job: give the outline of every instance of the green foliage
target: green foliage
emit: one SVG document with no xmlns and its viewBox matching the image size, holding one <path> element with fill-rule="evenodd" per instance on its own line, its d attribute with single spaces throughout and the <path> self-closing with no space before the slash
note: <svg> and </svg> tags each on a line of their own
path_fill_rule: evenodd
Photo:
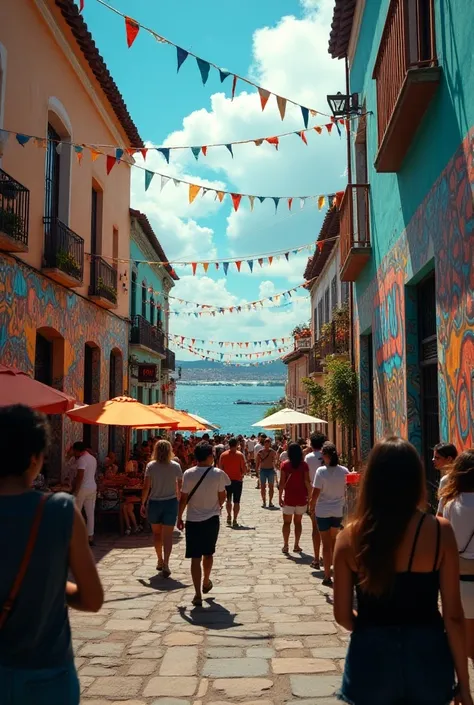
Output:
<svg viewBox="0 0 474 705">
<path fill-rule="evenodd" d="M 327 420 L 328 412 L 328 408 L 326 398 L 325 388 L 321 385 L 311 378 L 304 378 L 302 381 L 310 397 L 310 413 L 315 416 L 324 420 Z"/>
<path fill-rule="evenodd" d="M 357 388 L 358 380 L 357 375 L 349 361 L 337 359 L 327 359 L 326 363 L 327 375 L 325 381 L 325 399 L 331 419 L 339 422 L 346 427 L 351 427 L 355 425 L 357 417 Z"/>
<path fill-rule="evenodd" d="M 280 403 L 277 404 L 268 408 L 264 414 L 264 418 L 266 418 L 281 410 L 285 408 L 284 404 L 280 402 Z"/>
<path fill-rule="evenodd" d="M 303 337 L 307 335 L 311 335 L 310 323 L 301 323 L 303 324 L 298 324 L 292 331 L 291 335 L 296 338 L 301 337 Z"/>
<path fill-rule="evenodd" d="M 56 264 L 58 268 L 67 273 L 79 279 L 81 278 L 81 269 L 79 263 L 78 264 L 71 253 L 64 250 L 61 250 L 56 253 Z"/>
<path fill-rule="evenodd" d="M 23 219 L 16 213 L 12 211 L 0 208 L 0 230 L 12 237 L 23 235 L 24 227 Z"/>
<path fill-rule="evenodd" d="M 102 277 L 98 277 L 98 285 L 99 295 L 103 292 L 107 294 L 109 299 L 114 303 L 118 302 L 117 301 L 117 293 L 114 287 L 107 285 L 104 281 Z"/>
</svg>

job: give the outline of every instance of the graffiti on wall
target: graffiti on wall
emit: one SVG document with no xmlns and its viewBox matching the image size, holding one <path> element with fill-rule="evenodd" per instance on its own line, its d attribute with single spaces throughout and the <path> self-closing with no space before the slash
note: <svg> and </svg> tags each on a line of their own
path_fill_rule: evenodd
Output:
<svg viewBox="0 0 474 705">
<path fill-rule="evenodd" d="M 374 278 L 357 302 L 357 313 L 365 322 L 371 321 L 375 352 L 374 379 L 375 430 L 377 438 L 392 432 L 408 437 L 420 448 L 421 443 L 420 416 L 420 382 L 417 357 L 416 306 L 407 284 L 409 270 L 418 274 L 434 256 L 436 279 L 439 388 L 440 439 L 453 442 L 461 449 L 474 445 L 474 219 L 472 191 L 474 186 L 474 128 L 460 146 L 391 250 L 382 261 Z"/>
</svg>

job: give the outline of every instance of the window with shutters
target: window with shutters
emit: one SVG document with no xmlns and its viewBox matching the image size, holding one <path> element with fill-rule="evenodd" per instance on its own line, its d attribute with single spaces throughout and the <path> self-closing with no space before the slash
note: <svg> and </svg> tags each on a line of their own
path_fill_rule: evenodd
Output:
<svg viewBox="0 0 474 705">
<path fill-rule="evenodd" d="M 329 287 L 327 287 L 324 294 L 324 323 L 326 323 L 330 322 L 330 294 Z"/>
<path fill-rule="evenodd" d="M 319 340 L 322 325 L 323 323 L 323 299 L 319 299 L 321 300 L 318 303 L 318 321 L 317 336 Z"/>
<path fill-rule="evenodd" d="M 331 309 L 333 310 L 338 307 L 338 293 L 337 280 L 337 276 L 334 276 L 331 282 Z"/>
</svg>

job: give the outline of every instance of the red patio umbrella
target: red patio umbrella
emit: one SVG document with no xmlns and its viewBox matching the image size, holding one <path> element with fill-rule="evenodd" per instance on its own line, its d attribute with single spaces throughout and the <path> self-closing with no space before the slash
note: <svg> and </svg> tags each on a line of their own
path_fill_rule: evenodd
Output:
<svg viewBox="0 0 474 705">
<path fill-rule="evenodd" d="M 74 407 L 75 401 L 73 397 L 40 382 L 35 380 L 26 373 L 14 368 L 9 367 L 0 364 L 0 406 L 7 406 L 17 404 L 22 404 L 47 414 L 62 414 Z"/>
</svg>

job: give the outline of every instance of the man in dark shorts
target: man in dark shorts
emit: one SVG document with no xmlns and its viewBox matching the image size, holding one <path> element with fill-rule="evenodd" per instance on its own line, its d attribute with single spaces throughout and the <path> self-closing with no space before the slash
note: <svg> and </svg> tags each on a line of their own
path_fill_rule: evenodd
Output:
<svg viewBox="0 0 474 705">
<path fill-rule="evenodd" d="M 226 487 L 231 484 L 228 476 L 221 470 L 214 467 L 213 449 L 209 442 L 201 441 L 196 447 L 194 452 L 197 465 L 184 473 L 178 516 L 177 526 L 181 531 L 185 526 L 186 546 L 186 558 L 191 558 L 191 574 L 195 590 L 195 594 L 192 604 L 196 606 L 202 606 L 202 593 L 208 594 L 213 586 L 210 576 L 220 525 L 220 513 L 226 497 Z M 185 525 L 183 521 L 183 515 L 185 508 L 187 513 Z"/>
<path fill-rule="evenodd" d="M 239 514 L 241 497 L 243 486 L 243 478 L 247 470 L 244 454 L 237 450 L 238 442 L 237 438 L 231 438 L 229 442 L 229 449 L 221 454 L 219 464 L 220 469 L 223 470 L 230 479 L 231 483 L 227 488 L 227 502 L 226 506 L 227 512 L 227 525 L 238 529 L 238 523 L 237 519 Z M 232 520 L 232 501 L 233 503 L 233 523 Z"/>
<path fill-rule="evenodd" d="M 266 483 L 269 487 L 269 507 L 274 508 L 273 502 L 274 486 L 276 475 L 275 469 L 277 458 L 277 453 L 271 448 L 271 438 L 265 437 L 263 444 L 263 449 L 258 452 L 256 458 L 256 465 L 257 475 L 260 480 L 260 485 L 262 500 L 262 508 L 266 508 Z"/>
</svg>

